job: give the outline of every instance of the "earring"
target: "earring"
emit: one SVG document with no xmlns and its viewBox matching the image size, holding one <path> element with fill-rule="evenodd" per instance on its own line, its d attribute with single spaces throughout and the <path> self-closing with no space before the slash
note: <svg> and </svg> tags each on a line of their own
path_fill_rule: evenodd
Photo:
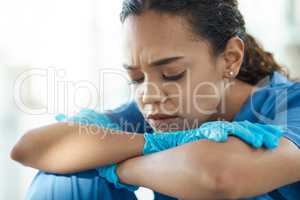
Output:
<svg viewBox="0 0 300 200">
<path fill-rule="evenodd" d="M 234 71 L 230 71 L 229 73 L 230 77 L 234 77 L 235 75 Z"/>
<path fill-rule="evenodd" d="M 162 103 L 164 103 L 168 98 L 166 96 L 162 99 Z"/>
</svg>

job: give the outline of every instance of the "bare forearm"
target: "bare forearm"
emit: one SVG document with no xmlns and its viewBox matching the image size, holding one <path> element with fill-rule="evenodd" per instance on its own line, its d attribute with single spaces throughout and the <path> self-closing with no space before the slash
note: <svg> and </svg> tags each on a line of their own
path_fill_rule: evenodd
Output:
<svg viewBox="0 0 300 200">
<path fill-rule="evenodd" d="M 165 194 L 179 198 L 184 199 L 238 199 L 251 197 L 266 193 L 281 186 L 289 184 L 299 180 L 299 170 L 300 164 L 295 161 L 299 159 L 299 150 L 286 139 L 282 140 L 279 147 L 275 150 L 271 151 L 263 149 L 253 149 L 245 144 L 237 138 L 231 137 L 224 143 L 216 143 L 205 140 L 195 142 L 165 151 L 147 156 L 135 158 L 122 162 L 117 170 L 121 180 L 126 183 L 144 186 Z"/>
<path fill-rule="evenodd" d="M 46 171 L 61 173 L 66 173 L 80 171 L 90 169 L 109 164 L 113 162 L 119 162 L 141 154 L 142 152 L 144 141 L 143 136 L 138 134 L 119 132 L 94 126 L 83 125 L 75 124 L 71 125 L 67 123 L 58 123 L 34 129 L 25 134 L 18 142 L 12 151 L 11 155 L 13 159 L 25 165 Z"/>
<path fill-rule="evenodd" d="M 195 157 L 203 156 L 207 153 L 198 148 L 200 142 L 195 142 L 190 144 L 189 144 L 146 156 L 136 157 L 120 163 L 117 171 L 121 181 L 128 184 L 138 185 L 153 189 L 155 191 L 171 196 L 182 199 L 206 199 L 204 200 L 213 199 L 222 199 L 225 195 L 223 191 L 222 185 L 219 181 L 222 179 L 218 177 L 219 173 L 213 173 L 218 170 L 218 166 L 211 166 L 213 159 L 204 159 L 200 167 L 200 163 L 195 163 Z"/>
</svg>

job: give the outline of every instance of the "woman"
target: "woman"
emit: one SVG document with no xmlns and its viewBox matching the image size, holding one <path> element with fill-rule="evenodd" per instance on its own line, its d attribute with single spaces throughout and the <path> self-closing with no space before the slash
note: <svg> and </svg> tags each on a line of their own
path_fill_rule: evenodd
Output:
<svg viewBox="0 0 300 200">
<path fill-rule="evenodd" d="M 272 151 L 262 149 L 254 150 L 239 139 L 231 137 L 224 144 L 203 140 L 145 156 L 140 156 L 143 142 L 143 136 L 129 134 L 107 135 L 101 142 L 97 140 L 99 134 L 78 134 L 78 127 L 70 127 L 62 122 L 30 131 L 21 139 L 12 152 L 12 158 L 26 165 L 54 173 L 40 172 L 35 178 L 27 195 L 27 199 L 135 199 L 134 194 L 123 189 L 118 189 L 98 176 L 95 170 L 73 173 L 102 166 L 109 163 L 118 162 L 117 174 L 124 184 L 145 186 L 154 190 L 157 199 L 258 199 L 262 200 L 277 199 L 295 200 L 300 198 L 300 118 L 297 114 L 300 110 L 300 83 L 292 83 L 283 73 L 283 68 L 277 64 L 270 53 L 264 51 L 246 31 L 243 18 L 239 11 L 235 0 L 124 0 L 121 16 L 124 30 L 124 49 L 125 55 L 124 64 L 135 90 L 135 101 L 105 114 L 125 131 L 144 133 L 153 129 L 155 132 L 174 131 L 185 129 L 193 129 L 206 122 L 218 120 L 235 121 L 247 120 L 254 123 L 283 125 L 287 128 L 278 148 Z M 94 128 L 97 132 L 104 129 Z"/>
</svg>

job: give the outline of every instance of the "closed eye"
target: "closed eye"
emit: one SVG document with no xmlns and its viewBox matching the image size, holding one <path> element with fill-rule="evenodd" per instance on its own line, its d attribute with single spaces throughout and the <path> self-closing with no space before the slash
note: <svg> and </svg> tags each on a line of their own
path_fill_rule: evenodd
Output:
<svg viewBox="0 0 300 200">
<path fill-rule="evenodd" d="M 170 76 L 162 75 L 163 79 L 169 81 L 175 81 L 180 79 L 183 78 L 186 72 L 186 71 L 183 72 L 177 75 Z M 144 80 L 144 76 L 138 79 L 136 79 L 129 81 L 130 86 L 131 85 L 136 85 L 142 83 Z"/>
<path fill-rule="evenodd" d="M 183 72 L 177 75 L 169 76 L 163 75 L 163 78 L 168 81 L 175 81 L 180 79 L 183 78 L 186 72 L 186 71 Z"/>
<path fill-rule="evenodd" d="M 141 78 L 129 81 L 129 85 L 135 85 L 143 82 L 144 81 L 144 77 Z"/>
</svg>

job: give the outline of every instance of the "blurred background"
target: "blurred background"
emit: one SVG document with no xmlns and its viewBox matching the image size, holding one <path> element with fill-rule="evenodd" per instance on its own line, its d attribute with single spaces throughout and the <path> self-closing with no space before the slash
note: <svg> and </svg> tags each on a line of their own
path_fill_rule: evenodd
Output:
<svg viewBox="0 0 300 200">
<path fill-rule="evenodd" d="M 113 108 L 129 100 L 130 91 L 125 77 L 121 70 L 121 25 L 119 21 L 119 14 L 121 7 L 121 0 L 100 1 L 96 0 L 8 0 L 0 0 L 0 132 L 0 199 L 23 199 L 27 188 L 36 171 L 10 160 L 9 155 L 10 150 L 17 140 L 26 130 L 54 122 L 54 115 L 60 113 L 75 114 L 80 108 L 88 107 L 101 111 Z M 290 70 L 292 77 L 296 78 L 300 76 L 300 0 L 239 0 L 241 10 L 246 20 L 248 31 L 256 37 L 268 51 L 274 53 L 276 59 Z M 139 199 L 148 200 L 153 198 L 152 192 L 143 188 L 136 192 Z"/>
</svg>

